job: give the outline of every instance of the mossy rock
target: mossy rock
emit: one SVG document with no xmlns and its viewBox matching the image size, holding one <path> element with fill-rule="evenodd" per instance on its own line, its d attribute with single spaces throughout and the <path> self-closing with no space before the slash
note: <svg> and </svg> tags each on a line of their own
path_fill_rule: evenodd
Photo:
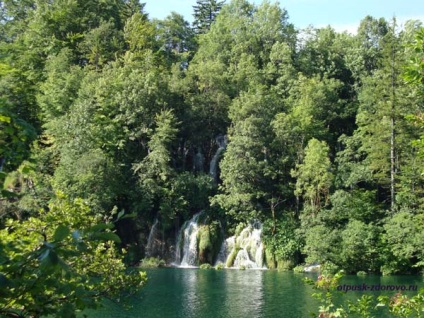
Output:
<svg viewBox="0 0 424 318">
<path fill-rule="evenodd" d="M 294 271 L 292 272 L 299 273 L 303 273 L 304 271 L 304 269 L 305 265 L 299 265 L 295 266 L 292 270 Z"/>
<path fill-rule="evenodd" d="M 293 269 L 294 265 L 293 261 L 291 260 L 277 260 L 277 270 L 280 271 L 288 271 Z"/>
<path fill-rule="evenodd" d="M 267 248 L 265 248 L 265 262 L 268 269 L 275 269 L 277 268 L 276 263 L 275 256 L 272 252 L 272 251 Z"/>
<path fill-rule="evenodd" d="M 244 223 L 239 223 L 236 227 L 235 232 L 235 236 L 238 237 L 242 231 L 246 226 L 246 224 Z"/>
<path fill-rule="evenodd" d="M 228 268 L 233 266 L 235 260 L 238 253 L 240 249 L 241 248 L 236 245 L 230 253 L 230 254 L 227 259 L 226 263 L 226 267 Z"/>
<path fill-rule="evenodd" d="M 166 265 L 165 261 L 159 258 L 151 257 L 149 258 L 144 258 L 141 262 L 140 267 L 143 268 L 154 268 L 163 267 Z"/>
<path fill-rule="evenodd" d="M 242 265 L 240 267 L 239 265 L 239 270 L 246 270 L 246 266 Z"/>
<path fill-rule="evenodd" d="M 212 265 L 209 264 L 209 263 L 205 263 L 200 265 L 200 269 L 204 270 L 205 269 L 212 269 Z"/>
<path fill-rule="evenodd" d="M 203 225 L 199 228 L 198 235 L 198 241 L 199 259 L 200 263 L 213 263 L 213 261 L 219 252 L 222 243 L 223 237 L 220 224 L 218 221 L 214 221 L 209 224 Z"/>
<path fill-rule="evenodd" d="M 358 271 L 357 274 L 357 276 L 367 276 L 367 273 L 364 271 Z"/>
<path fill-rule="evenodd" d="M 225 267 L 223 263 L 218 263 L 215 267 L 216 270 L 223 270 Z"/>
</svg>

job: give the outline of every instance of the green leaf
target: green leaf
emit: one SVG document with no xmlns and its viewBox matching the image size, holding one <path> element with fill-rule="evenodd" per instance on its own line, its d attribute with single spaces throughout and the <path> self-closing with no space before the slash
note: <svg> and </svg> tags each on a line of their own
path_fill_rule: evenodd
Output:
<svg viewBox="0 0 424 318">
<path fill-rule="evenodd" d="M 2 290 L 9 286 L 10 284 L 10 280 L 4 275 L 0 273 L 0 290 Z"/>
<path fill-rule="evenodd" d="M 0 115 L 0 121 L 3 122 L 10 123 L 11 119 L 10 117 L 6 116 Z"/>
<path fill-rule="evenodd" d="M 137 215 L 137 213 L 130 213 L 132 214 L 127 214 L 120 218 L 121 220 L 124 219 L 130 219 L 130 218 L 132 219 L 136 217 Z"/>
<path fill-rule="evenodd" d="M 1 190 L 1 197 L 8 198 L 13 198 L 18 196 L 17 194 L 11 191 L 5 190 Z"/>
<path fill-rule="evenodd" d="M 95 235 L 93 235 L 93 238 L 100 240 L 109 241 L 113 241 L 117 243 L 121 243 L 119 236 L 114 233 L 110 232 L 105 232 L 107 233 L 95 233 Z"/>
<path fill-rule="evenodd" d="M 97 232 L 108 229 L 111 229 L 115 226 L 112 224 L 100 223 L 91 227 L 86 231 L 89 232 Z"/>
<path fill-rule="evenodd" d="M 56 252 L 52 251 L 49 254 L 49 259 L 48 257 L 50 264 L 55 265 L 57 265 L 59 261 L 59 258 Z"/>
<path fill-rule="evenodd" d="M 70 231 L 68 227 L 63 225 L 59 225 L 56 230 L 54 234 L 54 240 L 57 241 L 61 241 L 67 237 L 70 233 Z"/>
<path fill-rule="evenodd" d="M 123 217 L 125 213 L 125 212 L 126 211 L 122 210 L 118 213 L 116 221 L 120 220 L 122 216 Z"/>
<path fill-rule="evenodd" d="M 42 262 L 49 256 L 50 250 L 51 249 L 45 249 L 45 251 L 40 255 L 38 259 L 40 259 L 38 260 Z"/>
</svg>

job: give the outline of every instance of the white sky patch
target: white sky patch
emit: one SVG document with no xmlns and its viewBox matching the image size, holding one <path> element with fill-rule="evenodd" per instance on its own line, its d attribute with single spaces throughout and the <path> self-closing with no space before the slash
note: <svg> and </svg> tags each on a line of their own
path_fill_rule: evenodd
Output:
<svg viewBox="0 0 424 318">
<path fill-rule="evenodd" d="M 320 24 L 315 27 L 317 28 L 323 28 L 328 26 L 329 25 L 338 32 L 342 33 L 346 31 L 347 32 L 353 35 L 356 35 L 357 33 L 358 28 L 360 24 L 360 21 L 353 23 L 342 23 Z M 416 20 L 420 21 L 424 26 L 424 15 L 420 16 L 419 15 L 415 16 L 398 16 L 400 17 L 395 16 L 398 29 L 403 29 L 405 25 L 406 22 L 410 20 Z M 386 20 L 389 24 L 390 25 L 393 17 L 385 17 Z"/>
<path fill-rule="evenodd" d="M 315 26 L 318 28 L 323 28 L 328 26 L 329 24 L 336 32 L 341 33 L 346 32 L 353 35 L 357 34 L 357 32 L 360 22 L 356 22 L 358 23 L 352 23 L 340 24 L 336 23 L 328 24 L 324 25 L 324 24 Z"/>
<path fill-rule="evenodd" d="M 416 16 L 402 16 L 396 17 L 396 20 L 399 27 L 403 27 L 408 20 L 418 20 L 422 22 L 424 25 L 424 15 L 418 15 Z"/>
</svg>

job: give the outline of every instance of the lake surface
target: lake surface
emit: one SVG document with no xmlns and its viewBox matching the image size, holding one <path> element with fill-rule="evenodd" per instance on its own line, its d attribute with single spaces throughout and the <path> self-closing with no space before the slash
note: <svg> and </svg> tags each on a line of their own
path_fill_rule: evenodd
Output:
<svg viewBox="0 0 424 318">
<path fill-rule="evenodd" d="M 298 274 L 291 272 L 281 272 L 266 270 L 211 270 L 168 268 L 148 270 L 148 283 L 141 291 L 130 300 L 132 308 L 128 310 L 117 304 L 106 302 L 104 307 L 95 311 L 85 311 L 86 315 L 91 318 L 130 318 L 135 317 L 156 318 L 240 318 L 282 317 L 295 318 L 311 317 L 310 312 L 318 312 L 319 302 L 312 298 L 313 289 L 302 281 L 304 277 L 316 278 L 318 274 Z M 415 276 L 392 276 L 388 277 L 374 276 L 359 277 L 355 276 L 347 276 L 342 279 L 341 284 L 407 285 L 418 285 L 418 289 L 424 287 L 423 277 Z M 364 294 L 371 295 L 376 295 L 380 293 L 370 292 L 348 292 L 345 298 L 353 300 L 360 297 Z M 377 317 L 388 317 L 384 312 L 378 312 Z M 387 295 L 393 295 L 397 292 L 386 292 Z M 409 292 L 409 296 L 417 293 Z"/>
</svg>

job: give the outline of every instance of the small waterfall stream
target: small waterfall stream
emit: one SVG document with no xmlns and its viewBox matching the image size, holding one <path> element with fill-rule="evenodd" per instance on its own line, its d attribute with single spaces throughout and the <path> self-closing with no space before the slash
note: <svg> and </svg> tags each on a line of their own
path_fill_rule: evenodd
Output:
<svg viewBox="0 0 424 318">
<path fill-rule="evenodd" d="M 209 173 L 215 181 L 216 182 L 218 182 L 218 164 L 220 157 L 221 153 L 225 150 L 228 143 L 227 136 L 225 135 L 219 135 L 216 139 L 216 143 L 218 144 L 218 148 L 210 163 L 210 166 Z"/>
<path fill-rule="evenodd" d="M 161 253 L 162 245 L 159 241 L 160 237 L 160 232 L 158 228 L 158 219 L 156 218 L 152 226 L 149 234 L 147 243 L 146 248 L 146 257 L 155 257 L 159 255 Z"/>
</svg>

